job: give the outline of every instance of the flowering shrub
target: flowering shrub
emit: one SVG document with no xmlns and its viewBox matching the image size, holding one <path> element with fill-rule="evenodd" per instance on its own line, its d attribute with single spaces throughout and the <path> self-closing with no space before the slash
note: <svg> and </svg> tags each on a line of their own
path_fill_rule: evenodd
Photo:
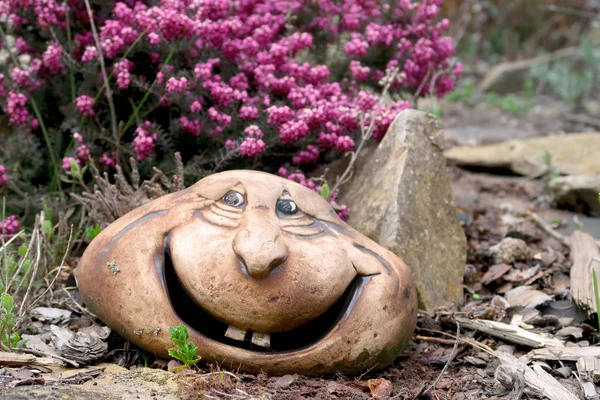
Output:
<svg viewBox="0 0 600 400">
<path fill-rule="evenodd" d="M 50 155 L 51 169 L 70 169 L 74 160 L 80 166 L 93 162 L 110 170 L 130 156 L 148 165 L 168 165 L 174 151 L 181 151 L 190 180 L 224 168 L 256 168 L 274 172 L 283 165 L 288 177 L 317 190 L 305 176 L 322 164 L 354 149 L 364 126 L 374 121 L 373 139 L 381 139 L 397 113 L 412 105 L 400 98 L 405 94 L 442 96 L 452 89 L 461 64 L 452 64 L 453 46 L 451 40 L 443 36 L 449 25 L 448 20 L 436 21 L 442 0 L 395 0 L 232 0 L 90 1 L 97 34 L 95 38 L 85 0 L 0 0 L 0 13 L 5 18 L 4 31 L 11 34 L 4 46 L 13 57 L 0 76 L 1 109 L 9 116 L 9 124 L 38 138 Z M 398 71 L 389 87 L 393 100 L 383 104 L 378 101 L 377 84 L 392 67 Z"/>
<path fill-rule="evenodd" d="M 6 240 L 9 239 L 18 232 L 20 224 L 16 216 L 12 215 L 7 217 L 4 221 L 0 221 L 0 237 L 2 237 Z"/>
</svg>

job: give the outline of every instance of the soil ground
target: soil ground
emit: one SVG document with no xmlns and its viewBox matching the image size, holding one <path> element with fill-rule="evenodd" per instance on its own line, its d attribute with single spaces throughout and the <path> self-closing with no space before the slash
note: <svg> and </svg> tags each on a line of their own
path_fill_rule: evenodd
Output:
<svg viewBox="0 0 600 400">
<path fill-rule="evenodd" d="M 569 250 L 527 218 L 527 212 L 533 210 L 548 222 L 558 222 L 557 230 L 568 236 L 577 224 L 600 240 L 600 219 L 553 208 L 543 180 L 495 174 L 499 171 L 467 171 L 450 166 L 449 170 L 461 219 L 468 241 L 468 258 L 465 270 L 465 302 L 460 308 L 421 313 L 414 339 L 392 366 L 382 371 L 366 373 L 358 377 L 335 376 L 317 379 L 299 376 L 270 377 L 215 371 L 205 368 L 194 374 L 178 374 L 157 370 L 148 378 L 147 369 L 141 368 L 142 359 L 133 357 L 135 350 L 123 351 L 123 341 L 111 343 L 113 349 L 106 361 L 134 368 L 127 370 L 107 371 L 94 378 L 82 376 L 81 382 L 63 381 L 52 387 L 35 385 L 44 382 L 44 373 L 32 374 L 30 379 L 22 378 L 16 387 L 15 374 L 0 370 L 0 387 L 5 386 L 0 399 L 51 398 L 152 398 L 307 399 L 359 399 L 376 397 L 403 399 L 482 399 L 521 398 L 523 390 L 503 387 L 496 379 L 498 360 L 478 348 L 456 340 L 457 328 L 454 316 L 473 316 L 509 322 L 521 309 L 499 307 L 495 295 L 505 293 L 512 287 L 527 285 L 561 299 L 568 288 Z M 527 114 L 508 114 L 481 106 L 475 109 L 455 103 L 443 105 L 448 146 L 464 143 L 486 143 L 517 137 L 537 136 L 562 131 L 569 132 L 599 130 L 572 117 L 567 108 L 558 103 L 544 105 Z M 488 249 L 500 241 L 511 229 L 524 237 L 533 254 L 553 257 L 552 262 L 540 262 L 540 257 L 515 264 L 508 273 L 512 278 L 482 282 L 482 278 L 493 264 Z M 495 349 L 500 348 L 519 356 L 531 349 L 492 338 L 486 334 L 460 329 L 458 334 Z M 548 362 L 547 369 L 574 394 L 579 394 L 579 385 L 571 373 L 558 373 L 559 364 Z M 561 328 L 555 318 L 547 318 L 543 314 L 529 324 L 547 333 L 554 334 Z M 596 336 L 590 320 L 576 325 L 583 329 L 583 337 L 568 341 L 594 343 Z M 536 278 L 524 276 L 527 271 L 538 266 Z M 574 370 L 574 363 L 565 363 L 565 367 Z M 526 393 L 527 398 L 537 398 L 535 393 Z M 166 369 L 166 362 L 154 364 Z M 518 228 L 510 227 L 517 220 Z"/>
</svg>

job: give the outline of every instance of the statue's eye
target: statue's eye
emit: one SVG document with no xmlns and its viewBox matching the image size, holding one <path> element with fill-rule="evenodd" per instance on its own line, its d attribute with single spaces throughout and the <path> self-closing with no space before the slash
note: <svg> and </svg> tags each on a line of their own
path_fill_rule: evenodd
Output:
<svg viewBox="0 0 600 400">
<path fill-rule="evenodd" d="M 295 202 L 294 202 L 290 200 L 278 200 L 277 204 L 276 205 L 277 212 L 286 216 L 290 216 L 295 214 L 299 211 L 298 207 Z"/>
<path fill-rule="evenodd" d="M 241 207 L 245 204 L 245 200 L 244 197 L 241 193 L 233 191 L 231 191 L 226 194 L 225 195 L 222 200 L 226 204 L 233 207 Z"/>
</svg>

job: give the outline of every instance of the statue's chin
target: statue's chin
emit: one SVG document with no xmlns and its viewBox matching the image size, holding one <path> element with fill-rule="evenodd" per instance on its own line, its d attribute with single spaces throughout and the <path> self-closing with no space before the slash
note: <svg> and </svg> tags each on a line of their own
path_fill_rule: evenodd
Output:
<svg viewBox="0 0 600 400">
<path fill-rule="evenodd" d="M 312 320 L 292 330 L 284 332 L 259 333 L 240 329 L 233 325 L 229 325 L 214 318 L 191 298 L 181 284 L 177 276 L 170 257 L 167 252 L 164 265 L 164 280 L 172 307 L 176 313 L 183 321 L 202 335 L 211 339 L 227 345 L 259 352 L 287 352 L 299 350 L 317 342 L 334 328 L 343 317 L 351 312 L 353 306 L 361 294 L 362 288 L 371 278 L 371 276 L 356 276 L 339 299 L 324 313 Z"/>
</svg>

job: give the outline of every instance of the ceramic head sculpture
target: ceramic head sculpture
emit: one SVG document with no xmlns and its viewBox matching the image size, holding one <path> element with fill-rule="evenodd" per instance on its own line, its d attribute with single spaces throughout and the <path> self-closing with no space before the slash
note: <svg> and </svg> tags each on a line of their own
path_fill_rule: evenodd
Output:
<svg viewBox="0 0 600 400">
<path fill-rule="evenodd" d="M 254 372 L 262 371 L 273 374 L 299 373 L 310 375 L 339 372 L 352 374 L 371 368 L 381 368 L 392 362 L 412 335 L 416 321 L 417 296 L 408 269 L 398 257 L 346 225 L 323 198 L 316 193 L 292 181 L 265 173 L 250 171 L 228 171 L 207 177 L 185 190 L 161 197 L 128 213 L 103 230 L 86 249 L 75 274 L 83 300 L 89 309 L 115 331 L 141 348 L 166 358 L 172 346 L 168 326 L 186 325 L 203 361 Z"/>
</svg>

